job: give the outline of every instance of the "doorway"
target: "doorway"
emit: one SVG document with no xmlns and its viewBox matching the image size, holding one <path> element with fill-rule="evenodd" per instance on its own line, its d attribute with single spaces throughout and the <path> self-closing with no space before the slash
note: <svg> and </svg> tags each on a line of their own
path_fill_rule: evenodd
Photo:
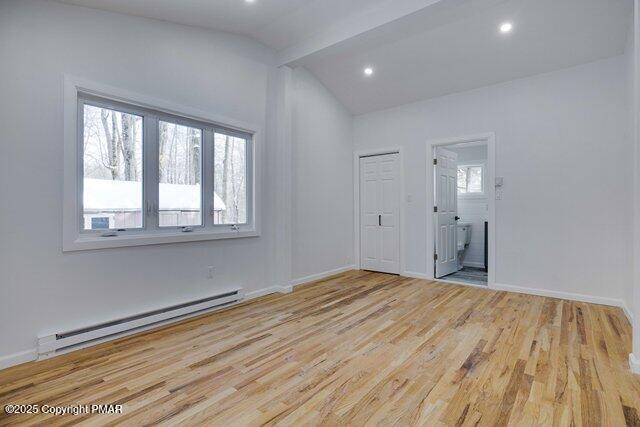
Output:
<svg viewBox="0 0 640 427">
<path fill-rule="evenodd" d="M 360 269 L 395 274 L 400 274 L 400 156 L 398 151 L 378 154 L 364 155 L 358 155 L 358 169 L 359 173 L 358 186 L 358 224 L 359 240 L 358 244 Z"/>
<path fill-rule="evenodd" d="M 436 280 L 479 286 L 487 286 L 494 283 L 495 242 L 494 237 L 494 214 L 496 189 L 501 192 L 501 188 L 497 188 L 493 170 L 494 140 L 492 133 L 474 137 L 463 137 L 431 142 L 429 148 L 432 177 L 433 223 L 432 231 L 433 245 L 433 273 Z"/>
</svg>

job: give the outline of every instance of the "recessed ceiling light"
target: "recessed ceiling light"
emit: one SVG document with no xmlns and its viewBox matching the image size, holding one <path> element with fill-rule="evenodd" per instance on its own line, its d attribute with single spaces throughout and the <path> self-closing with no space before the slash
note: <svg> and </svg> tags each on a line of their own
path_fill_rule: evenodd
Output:
<svg viewBox="0 0 640 427">
<path fill-rule="evenodd" d="M 366 76 L 370 76 L 373 75 L 374 71 L 372 67 L 365 67 L 363 71 Z"/>
<path fill-rule="evenodd" d="M 246 3 L 253 3 L 256 1 L 254 0 L 245 0 Z"/>
<path fill-rule="evenodd" d="M 500 25 L 500 32 L 505 34 L 511 32 L 513 28 L 513 24 L 510 22 L 505 22 Z"/>
</svg>

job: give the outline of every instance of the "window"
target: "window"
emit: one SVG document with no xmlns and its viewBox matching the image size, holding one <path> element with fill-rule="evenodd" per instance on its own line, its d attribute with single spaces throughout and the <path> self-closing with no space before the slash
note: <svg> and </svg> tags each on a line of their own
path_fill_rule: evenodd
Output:
<svg viewBox="0 0 640 427">
<path fill-rule="evenodd" d="M 78 113 L 77 140 L 77 207 L 79 214 L 73 240 L 68 245 L 67 219 L 72 217 L 65 214 L 65 245 L 73 250 L 181 241 L 236 237 L 256 236 L 253 195 L 253 134 L 190 118 L 78 92 L 77 97 Z M 110 244 L 94 243 L 109 240 Z"/>
<path fill-rule="evenodd" d="M 484 176 L 484 169 L 483 165 L 459 165 L 457 171 L 457 185 L 458 193 L 462 195 L 479 195 L 484 194 L 483 180 Z"/>
<path fill-rule="evenodd" d="M 247 169 L 247 157 L 247 139 L 221 132 L 216 132 L 214 138 L 214 212 L 214 223 L 219 224 L 245 224 L 247 220 L 247 189 L 246 185 Z"/>
<path fill-rule="evenodd" d="M 202 142 L 202 130 L 160 120 L 159 125 L 159 227 L 176 226 L 202 226 L 201 150 Z"/>
<path fill-rule="evenodd" d="M 142 117 L 109 108 L 85 104 L 83 114 L 84 129 L 83 134 L 83 196 L 84 222 L 83 226 L 85 230 L 98 230 L 128 228 L 135 229 L 143 227 L 142 207 L 143 203 L 142 126 Z"/>
</svg>

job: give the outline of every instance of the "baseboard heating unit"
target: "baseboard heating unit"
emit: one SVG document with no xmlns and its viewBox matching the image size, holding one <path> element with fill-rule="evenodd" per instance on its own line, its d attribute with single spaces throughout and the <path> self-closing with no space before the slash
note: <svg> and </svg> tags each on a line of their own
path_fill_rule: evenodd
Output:
<svg viewBox="0 0 640 427">
<path fill-rule="evenodd" d="M 38 358 L 43 359 L 85 347 L 131 334 L 193 316 L 225 307 L 241 301 L 244 296 L 243 288 L 232 288 L 212 296 L 146 312 L 104 322 L 96 325 L 88 326 L 44 336 L 38 337 Z"/>
</svg>

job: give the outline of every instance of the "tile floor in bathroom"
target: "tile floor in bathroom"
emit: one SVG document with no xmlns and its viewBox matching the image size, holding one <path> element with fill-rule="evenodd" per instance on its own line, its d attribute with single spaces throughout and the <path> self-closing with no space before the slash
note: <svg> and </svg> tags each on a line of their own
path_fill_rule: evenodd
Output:
<svg viewBox="0 0 640 427">
<path fill-rule="evenodd" d="M 465 266 L 460 270 L 446 276 L 442 277 L 443 281 L 449 279 L 455 281 L 485 286 L 487 285 L 488 275 L 485 270 L 480 268 L 470 267 Z"/>
</svg>

